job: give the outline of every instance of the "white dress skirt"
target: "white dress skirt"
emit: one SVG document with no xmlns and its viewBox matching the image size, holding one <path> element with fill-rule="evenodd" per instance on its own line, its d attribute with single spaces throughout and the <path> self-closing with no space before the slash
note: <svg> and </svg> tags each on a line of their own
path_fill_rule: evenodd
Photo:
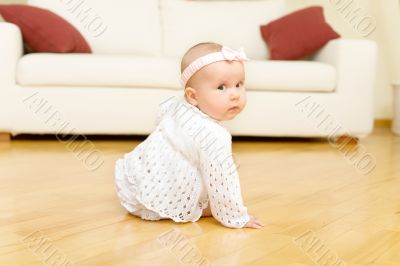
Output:
<svg viewBox="0 0 400 266">
<path fill-rule="evenodd" d="M 137 198 L 138 191 L 138 187 L 136 183 L 136 178 L 130 177 L 126 175 L 126 171 L 124 169 L 124 159 L 118 159 L 116 163 L 115 172 L 115 180 L 117 195 L 119 199 L 122 206 L 130 213 L 145 220 L 150 220 L 152 221 L 166 219 L 171 219 L 168 217 L 164 217 L 153 211 L 148 209 L 142 204 L 141 204 Z M 206 196 L 205 193 L 205 189 L 200 185 L 200 193 L 202 197 Z M 208 206 L 207 202 L 199 202 L 199 205 L 204 209 Z"/>
<path fill-rule="evenodd" d="M 145 220 L 153 220 L 170 219 L 167 217 L 162 217 L 157 213 L 153 211 L 148 209 L 142 204 L 137 200 L 136 196 L 138 192 L 138 188 L 135 182 L 136 178 L 128 178 L 125 173 L 123 164 L 124 164 L 123 158 L 116 161 L 115 176 L 115 181 L 117 193 L 119 199 L 121 204 L 128 212 Z"/>
</svg>

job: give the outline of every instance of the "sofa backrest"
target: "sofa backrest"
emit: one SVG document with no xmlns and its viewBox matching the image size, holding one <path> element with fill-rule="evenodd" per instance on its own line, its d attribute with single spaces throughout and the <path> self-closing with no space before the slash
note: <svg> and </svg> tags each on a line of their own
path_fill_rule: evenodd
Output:
<svg viewBox="0 0 400 266">
<path fill-rule="evenodd" d="M 150 55 L 160 55 L 162 48 L 162 39 L 159 10 L 159 0 L 115 0 L 111 1 L 101 0 L 28 0 L 28 4 L 30 5 L 48 9 L 61 16 L 75 26 L 85 38 L 91 46 L 93 53 L 131 54 Z"/>
<path fill-rule="evenodd" d="M 268 59 L 269 55 L 267 47 L 260 34 L 260 25 L 264 24 L 283 15 L 285 11 L 285 0 L 265 0 L 251 1 L 247 0 L 231 1 L 165 0 L 160 0 L 162 28 L 164 41 L 163 50 L 164 55 L 181 57 L 187 49 L 196 44 L 201 42 L 212 41 L 236 49 L 242 46 L 250 59 Z"/>
</svg>

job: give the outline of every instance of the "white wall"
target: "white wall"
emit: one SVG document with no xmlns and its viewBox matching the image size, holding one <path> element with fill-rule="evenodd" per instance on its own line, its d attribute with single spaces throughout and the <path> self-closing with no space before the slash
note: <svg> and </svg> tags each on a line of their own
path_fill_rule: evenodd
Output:
<svg viewBox="0 0 400 266">
<path fill-rule="evenodd" d="M 378 86 L 376 89 L 376 101 L 378 105 L 376 109 L 376 113 L 377 117 L 391 118 L 393 113 L 393 100 L 391 83 L 395 80 L 400 80 L 400 15 L 399 0 L 386 0 L 384 1 L 374 1 L 374 8 L 375 14 L 378 20 L 377 34 L 374 36 L 380 47 L 381 65 L 380 63 L 379 81 Z"/>
</svg>

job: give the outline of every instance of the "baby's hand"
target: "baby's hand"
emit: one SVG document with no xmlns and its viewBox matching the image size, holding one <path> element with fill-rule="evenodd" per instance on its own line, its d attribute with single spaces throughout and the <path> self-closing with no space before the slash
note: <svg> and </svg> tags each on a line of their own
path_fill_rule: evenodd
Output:
<svg viewBox="0 0 400 266">
<path fill-rule="evenodd" d="M 254 216 L 250 215 L 250 221 L 247 223 L 246 223 L 244 227 L 251 228 L 259 229 L 263 227 L 264 227 L 264 225 L 261 221 L 257 220 Z"/>
</svg>

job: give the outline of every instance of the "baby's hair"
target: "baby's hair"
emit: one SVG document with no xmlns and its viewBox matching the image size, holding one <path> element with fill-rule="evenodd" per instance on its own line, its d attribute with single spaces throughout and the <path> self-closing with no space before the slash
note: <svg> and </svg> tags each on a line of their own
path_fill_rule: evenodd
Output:
<svg viewBox="0 0 400 266">
<path fill-rule="evenodd" d="M 205 43 L 200 43 L 195 45 L 188 50 L 184 55 L 182 58 L 181 65 L 181 73 L 184 71 L 187 66 L 198 58 L 199 58 L 210 53 L 217 52 L 221 51 L 222 47 L 222 45 L 216 43 L 210 42 L 203 42 Z"/>
</svg>

